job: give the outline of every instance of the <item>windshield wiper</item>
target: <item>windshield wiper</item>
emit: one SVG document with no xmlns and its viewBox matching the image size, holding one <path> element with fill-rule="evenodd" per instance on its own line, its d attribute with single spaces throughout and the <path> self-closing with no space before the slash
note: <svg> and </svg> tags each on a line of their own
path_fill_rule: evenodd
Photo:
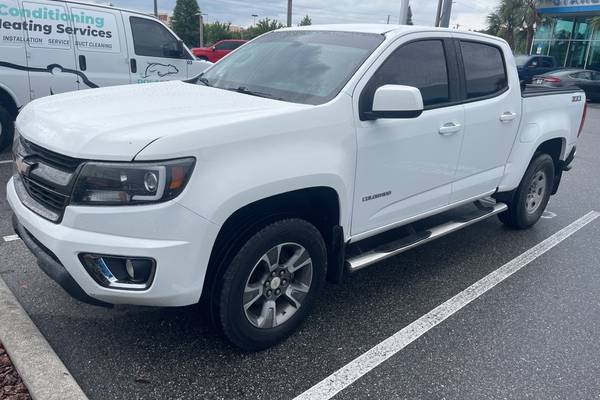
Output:
<svg viewBox="0 0 600 400">
<path fill-rule="evenodd" d="M 258 97 L 273 99 L 278 100 L 283 100 L 280 98 L 276 97 L 271 94 L 247 89 L 245 86 L 241 86 L 237 88 L 229 88 L 225 90 L 234 91 L 240 93 Z"/>
<path fill-rule="evenodd" d="M 204 74 L 205 73 L 201 73 L 201 74 L 197 76 L 196 81 L 199 82 L 200 82 L 206 86 L 210 87 L 211 85 L 208 79 L 203 76 Z"/>
</svg>

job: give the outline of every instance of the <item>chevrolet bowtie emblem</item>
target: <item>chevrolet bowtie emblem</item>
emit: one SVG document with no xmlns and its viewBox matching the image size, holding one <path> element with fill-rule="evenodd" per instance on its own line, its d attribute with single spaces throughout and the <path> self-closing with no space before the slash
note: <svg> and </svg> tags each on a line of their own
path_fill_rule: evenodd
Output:
<svg viewBox="0 0 600 400">
<path fill-rule="evenodd" d="M 35 164 L 36 163 L 31 163 L 25 160 L 22 156 L 18 155 L 17 155 L 15 159 L 15 163 L 17 171 L 22 175 L 24 176 L 28 176 L 32 168 Z"/>
</svg>

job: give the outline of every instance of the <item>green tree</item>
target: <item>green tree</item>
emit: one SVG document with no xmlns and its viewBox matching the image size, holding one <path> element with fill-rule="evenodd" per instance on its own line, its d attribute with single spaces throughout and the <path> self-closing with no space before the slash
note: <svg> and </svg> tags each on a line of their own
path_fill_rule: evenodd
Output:
<svg viewBox="0 0 600 400">
<path fill-rule="evenodd" d="M 412 18 L 413 18 L 413 15 L 411 6 L 409 4 L 408 10 L 407 21 L 407 25 L 414 25 Z"/>
<path fill-rule="evenodd" d="M 310 16 L 309 15 L 305 15 L 301 21 L 300 20 L 299 26 L 308 26 L 312 25 L 312 20 Z"/>
<path fill-rule="evenodd" d="M 238 38 L 240 37 L 230 30 L 231 24 L 230 22 L 224 23 L 218 21 L 214 21 L 216 22 L 204 24 L 204 32 L 205 42 L 212 45 L 221 40 Z"/>
<path fill-rule="evenodd" d="M 258 21 L 256 25 L 249 28 L 244 32 L 244 39 L 252 39 L 265 33 L 271 31 L 285 27 L 282 23 L 277 20 L 272 20 L 269 18 L 265 18 Z"/>
<path fill-rule="evenodd" d="M 196 0 L 177 0 L 173 13 L 172 24 L 173 29 L 178 36 L 190 47 L 195 47 L 199 45 L 199 17 L 200 9 Z"/>
</svg>

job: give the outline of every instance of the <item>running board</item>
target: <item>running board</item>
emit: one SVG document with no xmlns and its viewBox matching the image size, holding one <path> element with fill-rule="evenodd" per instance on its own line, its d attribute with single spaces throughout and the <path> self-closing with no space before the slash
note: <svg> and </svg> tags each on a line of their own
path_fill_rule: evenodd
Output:
<svg viewBox="0 0 600 400">
<path fill-rule="evenodd" d="M 477 203 L 478 208 L 486 213 L 481 214 L 469 219 L 453 220 L 393 242 L 384 244 L 368 252 L 350 258 L 346 260 L 348 271 L 354 272 L 393 256 L 397 255 L 424 244 L 459 230 L 505 211 L 509 208 L 505 203 L 497 203 L 484 208 Z"/>
</svg>

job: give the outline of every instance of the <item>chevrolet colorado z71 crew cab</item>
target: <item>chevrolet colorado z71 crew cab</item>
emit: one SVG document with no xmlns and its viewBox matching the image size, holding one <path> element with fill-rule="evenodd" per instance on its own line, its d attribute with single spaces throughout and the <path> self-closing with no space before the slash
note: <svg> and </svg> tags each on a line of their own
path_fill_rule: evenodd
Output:
<svg viewBox="0 0 600 400">
<path fill-rule="evenodd" d="M 185 306 L 203 301 L 212 318 L 234 344 L 249 351 L 267 348 L 292 333 L 307 316 L 325 279 L 338 283 L 347 274 L 496 214 L 509 227 L 524 229 L 536 224 L 573 158 L 584 117 L 586 95 L 577 89 L 522 89 L 510 47 L 501 39 L 474 33 L 422 27 L 378 25 L 339 25 L 283 29 L 260 36 L 192 80 L 106 88 L 62 94 L 33 101 L 22 110 L 16 122 L 15 158 L 17 172 L 7 185 L 7 196 L 14 213 L 14 228 L 39 260 L 40 267 L 77 299 L 100 305 L 125 304 L 160 306 Z"/>
</svg>

